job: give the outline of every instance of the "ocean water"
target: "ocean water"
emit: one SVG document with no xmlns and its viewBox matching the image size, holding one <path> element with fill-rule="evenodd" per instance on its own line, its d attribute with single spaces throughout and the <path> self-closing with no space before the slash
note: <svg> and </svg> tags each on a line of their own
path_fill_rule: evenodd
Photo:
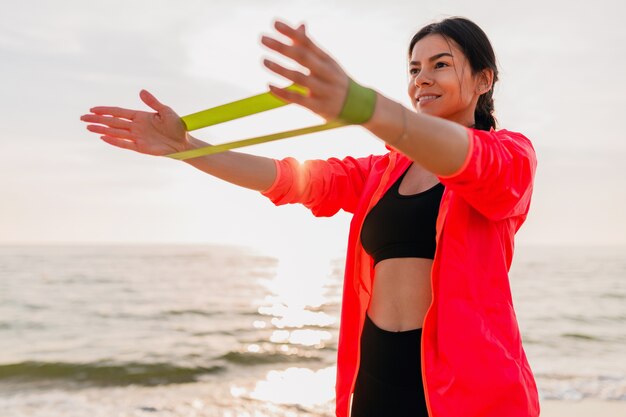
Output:
<svg viewBox="0 0 626 417">
<path fill-rule="evenodd" d="M 278 258 L 247 248 L 207 245 L 147 245 L 143 246 L 0 246 L 0 417 L 41 416 L 178 416 L 261 417 L 334 416 L 334 387 L 344 258 L 309 262 L 305 259 Z M 572 401 L 588 398 L 626 401 L 626 247 L 518 247 L 510 276 L 514 303 L 528 359 L 537 381 L 541 399 Z"/>
</svg>

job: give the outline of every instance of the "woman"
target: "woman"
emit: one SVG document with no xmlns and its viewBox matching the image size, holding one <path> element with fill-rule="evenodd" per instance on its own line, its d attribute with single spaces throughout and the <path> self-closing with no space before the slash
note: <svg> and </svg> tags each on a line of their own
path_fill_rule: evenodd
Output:
<svg viewBox="0 0 626 417">
<path fill-rule="evenodd" d="M 369 116 L 359 123 L 387 143 L 388 154 L 306 161 L 303 165 L 292 158 L 277 160 L 232 151 L 190 159 L 186 162 L 216 177 L 261 192 L 276 204 L 302 203 L 317 216 L 331 216 L 341 209 L 354 213 L 349 234 L 338 349 L 336 416 L 533 417 L 540 415 L 537 388 L 522 345 L 508 283 L 508 271 L 512 260 L 514 235 L 526 218 L 530 204 L 536 161 L 531 142 L 521 133 L 495 129 L 492 94 L 498 73 L 491 44 L 482 30 L 468 19 L 454 17 L 422 27 L 409 44 L 409 93 L 415 112 L 353 81 L 331 56 L 314 44 L 301 24 L 296 30 L 277 20 L 274 27 L 292 41 L 290 46 L 265 35 L 261 41 L 266 46 L 308 68 L 308 75 L 267 60 L 263 63 L 274 72 L 310 90 L 307 96 L 270 86 L 272 93 L 285 101 L 306 107 L 330 121 L 342 117 L 354 90 L 374 94 Z M 163 155 L 209 145 L 187 134 L 178 115 L 144 90 L 139 95 L 156 113 L 100 106 L 80 119 L 93 124 L 86 127 L 112 145 L 152 155 Z"/>
</svg>

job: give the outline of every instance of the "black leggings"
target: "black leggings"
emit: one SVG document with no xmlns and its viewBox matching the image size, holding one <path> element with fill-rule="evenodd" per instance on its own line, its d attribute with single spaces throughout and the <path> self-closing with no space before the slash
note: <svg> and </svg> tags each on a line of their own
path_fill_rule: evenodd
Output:
<svg viewBox="0 0 626 417">
<path fill-rule="evenodd" d="M 379 328 L 373 322 L 367 313 L 361 340 L 361 360 L 352 402 L 350 417 L 428 417 L 421 372 L 421 344 L 422 328 L 399 332 L 393 332 Z"/>
</svg>

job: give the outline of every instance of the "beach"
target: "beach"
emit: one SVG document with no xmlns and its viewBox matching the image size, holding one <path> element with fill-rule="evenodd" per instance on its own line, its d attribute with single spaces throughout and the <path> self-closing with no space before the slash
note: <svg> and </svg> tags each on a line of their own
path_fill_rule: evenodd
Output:
<svg viewBox="0 0 626 417">
<path fill-rule="evenodd" d="M 542 400 L 540 404 L 541 408 L 540 417 L 587 417 L 591 416 L 614 417 L 622 417 L 626 416 L 626 401 L 609 401 L 594 399 L 584 399 L 579 401 Z"/>
<path fill-rule="evenodd" d="M 300 269 L 301 259 L 281 258 L 245 248 L 209 245 L 173 246 L 164 245 L 134 246 L 0 247 L 0 417 L 80 417 L 84 416 L 153 417 L 334 417 L 336 359 L 341 303 L 343 258 L 314 263 L 318 268 Z M 626 267 L 623 248 L 518 247 L 509 279 L 524 345 L 539 391 L 541 417 L 626 416 L 625 330 L 626 307 L 623 274 Z"/>
</svg>

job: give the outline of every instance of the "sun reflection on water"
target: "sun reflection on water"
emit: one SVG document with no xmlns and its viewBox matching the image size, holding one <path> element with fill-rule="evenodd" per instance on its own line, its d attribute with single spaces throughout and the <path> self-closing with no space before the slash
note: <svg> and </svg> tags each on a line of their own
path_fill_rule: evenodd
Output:
<svg viewBox="0 0 626 417">
<path fill-rule="evenodd" d="M 269 294 L 265 296 L 263 300 L 258 301 L 259 306 L 258 313 L 267 316 L 273 316 L 271 322 L 276 328 L 314 326 L 325 327 L 336 323 L 336 318 L 322 311 L 325 306 L 332 302 L 328 295 L 330 285 L 334 284 L 329 259 L 310 259 L 306 266 L 301 264 L 301 259 L 288 257 L 280 260 L 276 274 L 272 279 L 259 279 L 259 283 L 267 289 Z"/>
<path fill-rule="evenodd" d="M 263 278 L 259 279 L 260 284 L 267 289 L 266 296 L 257 302 L 259 314 L 267 317 L 269 321 L 257 320 L 252 325 L 257 329 L 270 329 L 269 341 L 274 345 L 280 344 L 279 351 L 304 357 L 310 357 L 319 349 L 324 349 L 333 337 L 333 333 L 327 329 L 334 326 L 338 319 L 336 315 L 336 300 L 330 298 L 331 286 L 337 285 L 331 266 L 330 259 L 313 254 L 303 266 L 301 256 L 281 258 L 275 276 L 271 279 Z M 231 387 L 231 394 L 236 395 L 245 395 L 258 400 L 278 404 L 298 404 L 305 407 L 314 407 L 331 401 L 334 397 L 334 388 L 336 373 L 336 365 L 317 370 L 294 366 L 286 369 L 269 371 L 264 379 L 257 381 L 253 388 L 246 392 L 236 387 Z M 249 350 L 256 349 L 250 345 Z"/>
<path fill-rule="evenodd" d="M 330 340 L 332 337 L 331 333 L 327 331 L 309 330 L 296 330 L 292 331 L 278 330 L 272 333 L 269 340 L 275 343 L 285 343 L 298 344 L 306 346 L 314 346 L 318 348 L 323 348 L 324 346 L 321 340 Z"/>
<path fill-rule="evenodd" d="M 231 386 L 231 395 L 238 397 L 244 395 L 264 402 L 268 401 L 278 404 L 298 404 L 305 407 L 314 407 L 332 400 L 334 396 L 334 386 L 336 371 L 336 365 L 315 371 L 307 368 L 291 367 L 282 371 L 269 371 L 264 380 L 258 381 L 252 390 L 248 393 L 244 387 Z"/>
<path fill-rule="evenodd" d="M 267 296 L 265 300 L 274 304 L 270 307 L 259 307 L 258 312 L 263 315 L 274 316 L 271 321 L 273 325 L 279 328 L 290 327 L 300 328 L 307 325 L 327 326 L 332 324 L 337 320 L 325 313 L 319 312 L 313 312 L 308 310 L 304 310 L 305 305 L 292 305 L 276 304 L 278 297 L 271 297 Z"/>
</svg>

